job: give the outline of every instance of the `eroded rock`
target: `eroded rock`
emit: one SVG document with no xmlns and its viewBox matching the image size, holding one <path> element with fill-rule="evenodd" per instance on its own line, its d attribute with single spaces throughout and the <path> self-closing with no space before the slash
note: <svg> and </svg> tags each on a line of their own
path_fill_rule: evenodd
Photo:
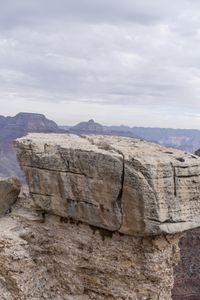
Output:
<svg viewBox="0 0 200 300">
<path fill-rule="evenodd" d="M 20 181 L 15 177 L 0 177 L 0 216 L 4 215 L 7 211 L 8 212 L 11 207 L 16 201 L 20 192 L 21 186 Z"/>
<path fill-rule="evenodd" d="M 47 134 L 32 134 L 16 141 L 17 156 L 26 175 L 31 197 L 25 196 L 19 201 L 11 213 L 0 219 L 0 292 L 2 299 L 11 299 L 102 300 L 152 300 L 156 299 L 165 300 L 171 299 L 171 292 L 174 282 L 174 267 L 179 259 L 178 242 L 182 231 L 199 226 L 200 166 L 200 158 L 177 150 L 164 148 L 155 144 L 133 139 L 117 137 L 63 135 Z"/>
<path fill-rule="evenodd" d="M 199 273 L 200 265 L 200 228 L 195 228 L 184 233 L 179 243 L 181 259 L 175 269 L 174 275 L 175 279 L 174 287 L 172 291 L 172 300 L 196 300 L 200 299 L 200 284 L 199 286 L 200 278 L 200 271 Z"/>
<path fill-rule="evenodd" d="M 105 230 L 94 228 L 83 223 L 76 224 L 66 219 L 46 213 L 45 222 L 43 222 L 41 214 L 37 211 L 28 195 L 23 194 L 11 213 L 0 219 L 0 295 L 2 300 L 78 300 L 153 300 L 157 299 L 164 300 L 171 300 L 171 289 L 173 285 L 173 267 L 177 262 L 179 255 L 178 242 L 180 234 L 149 237 L 139 237 L 123 235 L 117 232 L 111 233 Z"/>
<path fill-rule="evenodd" d="M 85 136 L 49 134 L 30 134 L 26 137 L 16 140 L 15 144 L 18 158 L 27 178 L 31 194 L 38 207 L 44 211 L 63 217 L 71 218 L 97 227 L 130 235 L 155 235 L 163 233 L 175 233 L 199 226 L 200 222 L 199 214 L 200 210 L 200 158 L 174 149 L 168 149 L 155 144 L 128 138 L 104 136 Z"/>
</svg>

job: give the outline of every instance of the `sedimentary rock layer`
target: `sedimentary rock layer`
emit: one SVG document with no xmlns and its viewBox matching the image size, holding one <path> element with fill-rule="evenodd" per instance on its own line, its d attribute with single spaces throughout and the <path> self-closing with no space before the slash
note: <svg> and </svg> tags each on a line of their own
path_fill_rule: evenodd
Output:
<svg viewBox="0 0 200 300">
<path fill-rule="evenodd" d="M 15 144 L 18 158 L 27 178 L 31 194 L 37 206 L 45 212 L 86 223 L 93 226 L 130 235 L 154 235 L 164 233 L 174 233 L 183 231 L 200 225 L 200 205 L 199 201 L 200 193 L 200 159 L 196 156 L 172 149 L 168 149 L 155 144 L 133 139 L 118 137 L 62 135 L 52 134 L 31 134 L 26 137 L 16 140 Z"/>
</svg>

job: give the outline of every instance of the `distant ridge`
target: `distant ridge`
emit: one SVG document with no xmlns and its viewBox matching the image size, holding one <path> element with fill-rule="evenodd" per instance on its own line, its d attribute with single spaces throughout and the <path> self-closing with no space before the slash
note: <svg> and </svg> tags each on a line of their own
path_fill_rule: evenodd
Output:
<svg viewBox="0 0 200 300">
<path fill-rule="evenodd" d="M 67 132 L 77 134 L 95 134 L 119 136 L 138 138 L 155 142 L 168 147 L 171 147 L 187 151 L 193 153 L 200 148 L 200 130 L 184 129 L 157 128 L 131 127 L 122 125 L 118 126 L 106 126 L 96 122 L 92 119 L 85 122 L 81 122 L 74 126 L 58 126 L 54 121 L 47 119 L 44 114 L 21 112 L 16 115 L 17 116 L 11 117 L 0 116 L 0 176 L 5 176 L 16 175 L 21 177 L 22 175 L 21 171 L 18 165 L 12 143 L 13 140 L 17 138 L 25 135 L 29 132 L 54 133 L 63 133 Z"/>
<path fill-rule="evenodd" d="M 136 138 L 141 138 L 130 131 L 124 130 L 124 128 L 126 126 L 107 126 L 101 125 L 101 124 L 96 122 L 92 119 L 89 119 L 91 120 L 85 122 L 81 122 L 76 125 L 71 127 L 69 126 L 60 126 L 60 128 L 67 130 L 72 133 L 81 134 L 96 134 L 111 135 L 124 136 Z"/>
<path fill-rule="evenodd" d="M 144 139 L 148 141 L 152 141 L 168 147 L 172 147 L 194 153 L 198 149 L 200 148 L 200 130 L 192 129 L 177 129 L 167 128 L 135 127 L 131 127 L 122 125 L 118 126 L 108 126 L 102 125 L 99 123 L 97 123 L 92 119 L 87 122 L 82 122 L 74 126 L 61 126 L 61 128 L 67 129 L 69 132 L 81 134 L 81 133 L 88 134 L 97 134 L 116 135 Z"/>
<path fill-rule="evenodd" d="M 61 133 L 66 131 L 60 128 L 59 128 L 57 124 L 53 121 L 48 119 L 42 114 L 35 113 L 20 112 L 16 116 L 12 117 L 8 116 L 9 117 L 0 116 L 0 176 L 4 176 L 17 175 L 21 177 L 22 175 L 21 171 L 18 165 L 12 143 L 14 139 L 21 137 L 25 135 L 29 132 Z"/>
<path fill-rule="evenodd" d="M 97 134 L 102 134 L 106 133 L 106 128 L 102 125 L 98 123 L 97 123 L 92 119 L 91 119 L 87 122 L 81 122 L 74 126 L 70 128 L 70 132 L 88 133 Z"/>
</svg>

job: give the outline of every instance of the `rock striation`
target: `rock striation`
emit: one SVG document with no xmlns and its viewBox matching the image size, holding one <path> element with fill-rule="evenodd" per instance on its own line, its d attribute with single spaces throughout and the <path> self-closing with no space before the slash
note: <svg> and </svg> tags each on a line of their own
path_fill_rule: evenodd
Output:
<svg viewBox="0 0 200 300">
<path fill-rule="evenodd" d="M 200 158 L 194 155 L 175 150 L 170 150 L 155 144 L 139 140 L 119 137 L 62 135 L 50 134 L 30 134 L 26 137 L 16 140 L 17 156 L 26 175 L 32 197 L 39 208 L 46 212 L 83 222 L 93 226 L 130 235 L 156 235 L 164 233 L 172 234 L 200 226 L 200 206 L 199 202 L 200 190 Z"/>
<path fill-rule="evenodd" d="M 200 287 L 199 283 L 200 279 L 200 271 L 199 273 L 200 265 L 200 228 L 196 228 L 191 230 L 190 230 L 185 233 L 180 240 L 179 245 L 180 249 L 181 259 L 175 269 L 175 282 L 174 287 L 172 291 L 173 300 L 196 300 L 200 299 Z M 200 150 L 198 150 L 194 153 L 199 156 L 200 154 Z"/>
</svg>

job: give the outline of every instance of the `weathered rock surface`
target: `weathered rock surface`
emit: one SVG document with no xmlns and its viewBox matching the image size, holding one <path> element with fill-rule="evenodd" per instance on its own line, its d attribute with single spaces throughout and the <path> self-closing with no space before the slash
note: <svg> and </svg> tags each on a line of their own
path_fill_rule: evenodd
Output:
<svg viewBox="0 0 200 300">
<path fill-rule="evenodd" d="M 26 175 L 31 197 L 22 192 L 19 200 L 14 206 L 11 212 L 0 218 L 0 299 L 5 300 L 38 300 L 43 299 L 56 300 L 169 300 L 174 282 L 174 268 L 179 259 L 179 250 L 178 243 L 183 230 L 199 225 L 199 188 L 200 160 L 195 156 L 141 141 L 126 138 L 89 136 L 32 134 L 16 141 L 17 156 Z"/>
<path fill-rule="evenodd" d="M 172 149 L 168 149 L 152 143 L 127 138 L 102 136 L 85 136 L 46 134 L 30 134 L 26 137 L 16 140 L 15 144 L 18 158 L 27 178 L 31 194 L 37 206 L 44 211 L 56 215 L 69 218 L 89 224 L 96 227 L 131 235 L 154 235 L 164 233 L 175 233 L 200 226 L 200 159 L 196 156 Z"/>
<path fill-rule="evenodd" d="M 173 300 L 200 300 L 200 271 L 199 273 L 200 267 L 200 228 L 196 228 L 191 230 L 190 230 L 184 234 L 180 240 L 179 245 L 180 249 L 181 259 L 175 269 L 175 280 L 174 287 L 172 291 L 172 296 Z M 198 156 L 200 156 L 200 148 L 194 153 Z"/>
<path fill-rule="evenodd" d="M 38 300 L 42 299 L 55 300 L 153 300 L 171 300 L 171 289 L 173 285 L 173 268 L 178 259 L 179 253 L 178 245 L 179 235 L 171 235 L 148 237 L 125 236 L 117 232 L 113 233 L 105 230 L 92 228 L 86 224 L 73 222 L 50 214 L 45 215 L 37 209 L 26 194 L 22 194 L 20 200 L 13 209 L 12 213 L 0 218 L 0 300 Z"/>
<path fill-rule="evenodd" d="M 0 177 L 0 216 L 4 215 L 16 201 L 20 192 L 21 186 L 20 182 L 17 178 L 13 177 Z"/>
<path fill-rule="evenodd" d="M 175 269 L 175 280 L 174 287 L 172 291 L 172 296 L 173 300 L 200 300 L 200 271 L 199 273 L 200 267 L 200 228 L 196 228 L 188 231 L 184 234 L 179 243 L 181 259 Z"/>
</svg>

